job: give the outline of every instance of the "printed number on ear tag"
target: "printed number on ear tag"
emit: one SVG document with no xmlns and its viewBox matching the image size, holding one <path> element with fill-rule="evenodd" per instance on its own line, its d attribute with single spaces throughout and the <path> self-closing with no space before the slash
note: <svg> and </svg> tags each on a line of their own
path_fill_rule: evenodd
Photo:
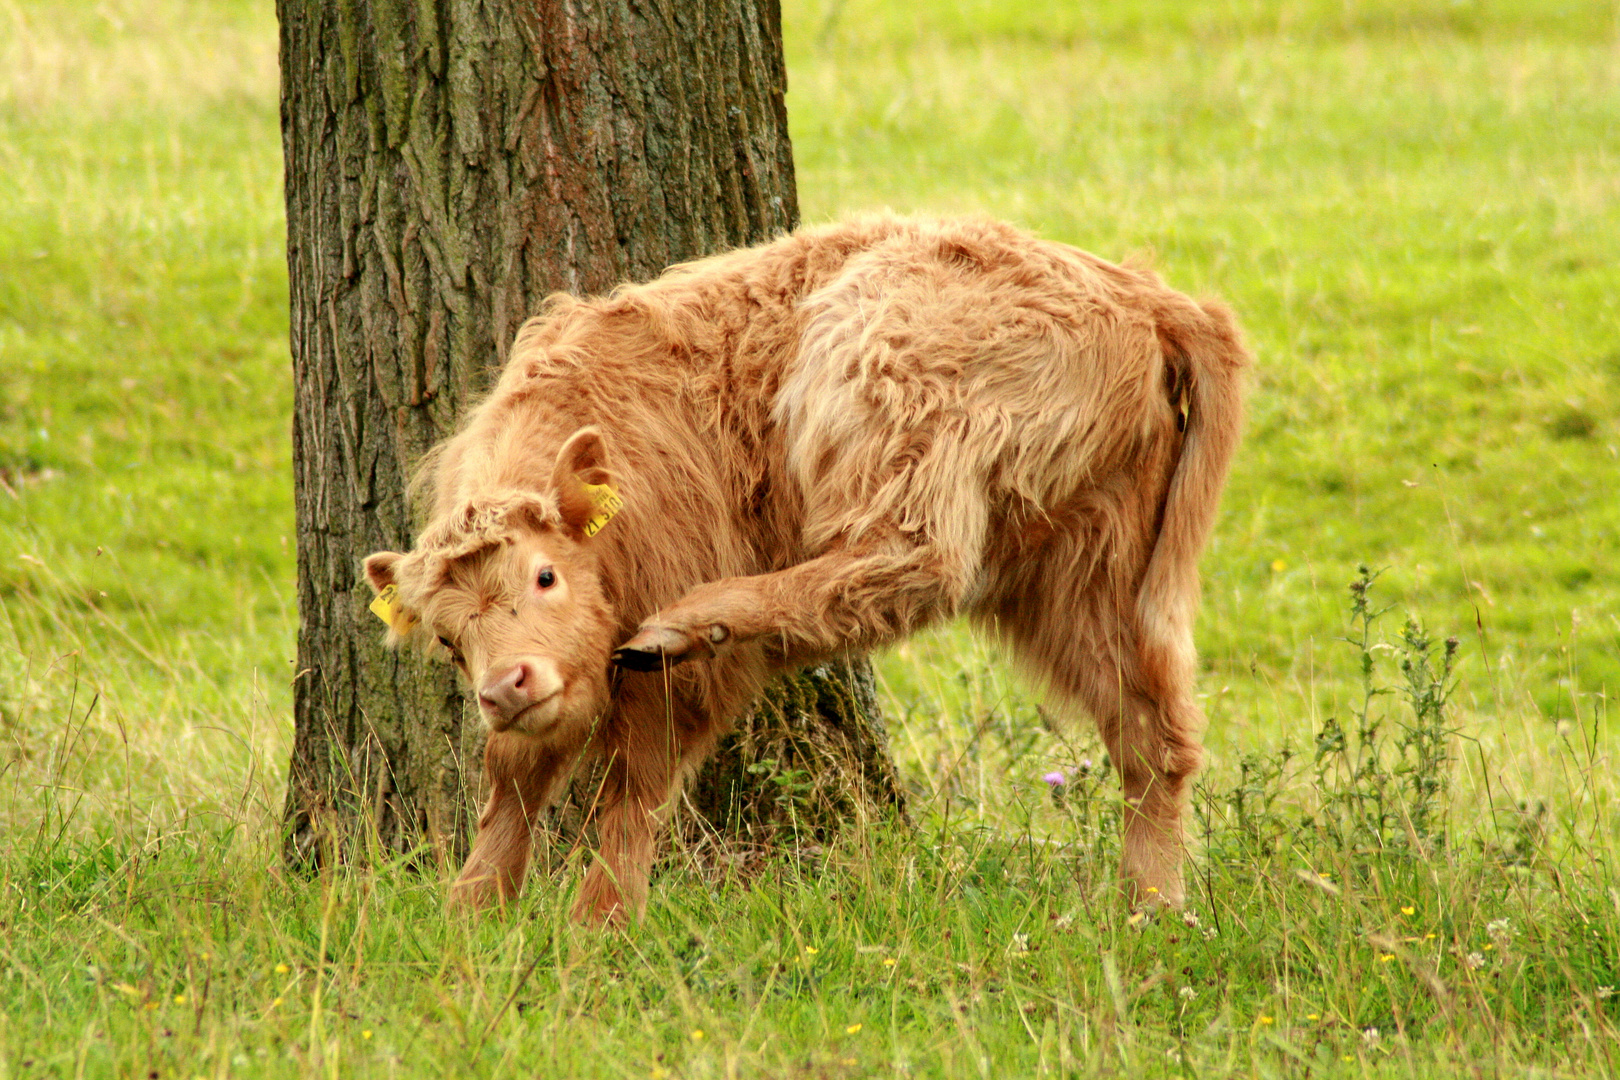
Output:
<svg viewBox="0 0 1620 1080">
<path fill-rule="evenodd" d="M 610 485 L 592 485 L 586 484 L 585 488 L 596 511 L 586 522 L 583 528 L 584 533 L 587 538 L 595 536 L 624 506 L 622 499 Z"/>
<path fill-rule="evenodd" d="M 377 595 L 369 606 L 369 610 L 400 635 L 407 634 L 416 624 L 416 619 L 406 611 L 398 598 L 397 585 L 390 583 Z"/>
</svg>

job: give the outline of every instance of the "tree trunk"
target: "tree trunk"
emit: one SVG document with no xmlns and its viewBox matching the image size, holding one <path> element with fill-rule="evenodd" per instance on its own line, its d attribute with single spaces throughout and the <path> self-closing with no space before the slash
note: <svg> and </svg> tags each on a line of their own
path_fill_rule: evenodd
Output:
<svg viewBox="0 0 1620 1080">
<path fill-rule="evenodd" d="M 324 837 L 355 853 L 357 842 L 405 852 L 425 841 L 452 858 L 464 850 L 481 760 L 482 726 L 447 665 L 385 650 L 359 563 L 372 550 L 409 548 L 414 526 L 405 494 L 410 468 L 490 382 L 521 322 L 549 292 L 596 293 L 713 251 L 766 240 L 796 225 L 797 207 L 784 101 L 785 77 L 776 0 L 708 0 L 690 4 L 501 0 L 482 5 L 450 0 L 278 0 L 295 399 L 294 438 L 300 617 L 293 753 L 286 810 L 288 857 L 320 856 Z M 796 823 L 809 769 L 860 777 L 850 796 L 814 804 L 847 813 L 854 802 L 898 805 L 900 798 L 870 691 L 869 668 L 830 666 L 779 687 L 693 788 L 691 802 L 709 821 L 695 832 L 755 835 L 787 814 Z"/>
</svg>

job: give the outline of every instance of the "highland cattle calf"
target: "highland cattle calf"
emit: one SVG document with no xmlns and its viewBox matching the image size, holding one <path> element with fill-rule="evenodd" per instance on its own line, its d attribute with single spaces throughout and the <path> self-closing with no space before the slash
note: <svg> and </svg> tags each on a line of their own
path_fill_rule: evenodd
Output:
<svg viewBox="0 0 1620 1080">
<path fill-rule="evenodd" d="M 877 215 L 688 264 L 602 299 L 555 298 L 520 330 L 497 386 L 422 467 L 432 515 L 411 553 L 377 552 L 364 565 L 393 638 L 439 644 L 467 677 L 487 722 L 489 800 L 453 898 L 478 906 L 519 892 L 530 856 L 530 823 L 580 758 L 596 754 L 606 765 L 598 810 L 600 857 L 588 871 L 573 912 L 584 921 L 620 922 L 643 905 L 660 822 L 688 777 L 776 670 L 887 644 L 960 613 L 1000 638 L 1048 690 L 1091 713 L 1122 779 L 1126 803 L 1121 874 L 1131 902 L 1182 903 L 1183 811 L 1188 780 L 1200 762 L 1201 711 L 1192 694 L 1197 567 L 1239 433 L 1245 348 L 1227 311 L 1167 289 L 1155 277 L 987 220 L 918 220 Z"/>
</svg>

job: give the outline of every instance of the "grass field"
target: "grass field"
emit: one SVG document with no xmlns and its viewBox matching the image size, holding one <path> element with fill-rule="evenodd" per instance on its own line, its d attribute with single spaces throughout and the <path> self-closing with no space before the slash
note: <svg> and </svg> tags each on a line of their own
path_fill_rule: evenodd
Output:
<svg viewBox="0 0 1620 1080">
<path fill-rule="evenodd" d="M 674 856 L 642 926 L 606 937 L 565 925 L 570 877 L 536 884 L 516 914 L 476 925 L 444 917 L 441 881 L 387 865 L 301 881 L 279 869 L 274 836 L 289 748 L 294 609 L 285 280 L 273 12 L 264 3 L 0 2 L 0 1076 L 523 1075 L 608 1077 L 1610 1075 L 1620 1073 L 1620 824 L 1607 689 L 1620 686 L 1620 257 L 1620 5 L 1469 0 L 1168 3 L 793 0 L 785 12 L 801 201 L 807 221 L 864 208 L 989 211 L 1107 256 L 1146 259 L 1180 288 L 1221 295 L 1241 314 L 1259 357 L 1249 429 L 1209 557 L 1199 635 L 1212 761 L 1197 798 L 1197 885 L 1189 916 L 1133 920 L 1110 895 L 1118 810 L 1095 743 L 1083 727 L 1048 733 L 1032 696 L 987 647 L 951 628 L 879 658 L 896 753 L 914 795 L 915 830 L 877 824 L 828 847 L 784 854 L 756 881 L 716 880 Z M 1350 588 L 1362 564 L 1379 573 L 1358 613 Z M 1060 800 L 1040 778 L 1056 768 L 1068 777 Z"/>
</svg>

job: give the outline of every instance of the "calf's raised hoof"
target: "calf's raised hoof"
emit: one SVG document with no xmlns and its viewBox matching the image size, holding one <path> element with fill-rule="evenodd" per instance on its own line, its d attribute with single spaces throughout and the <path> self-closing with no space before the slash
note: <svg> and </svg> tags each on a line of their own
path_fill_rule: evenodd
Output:
<svg viewBox="0 0 1620 1080">
<path fill-rule="evenodd" d="M 611 658 L 614 665 L 634 671 L 657 671 L 686 661 L 714 657 L 714 646 L 724 642 L 727 636 L 726 630 L 718 625 L 695 631 L 687 631 L 660 625 L 647 626 L 643 625 L 632 638 L 613 652 Z"/>
<path fill-rule="evenodd" d="M 645 650 L 626 646 L 615 650 L 611 655 L 611 661 L 615 666 L 636 672 L 650 672 L 662 670 L 667 664 L 671 665 L 678 662 L 678 658 L 668 658 L 659 650 Z"/>
</svg>

